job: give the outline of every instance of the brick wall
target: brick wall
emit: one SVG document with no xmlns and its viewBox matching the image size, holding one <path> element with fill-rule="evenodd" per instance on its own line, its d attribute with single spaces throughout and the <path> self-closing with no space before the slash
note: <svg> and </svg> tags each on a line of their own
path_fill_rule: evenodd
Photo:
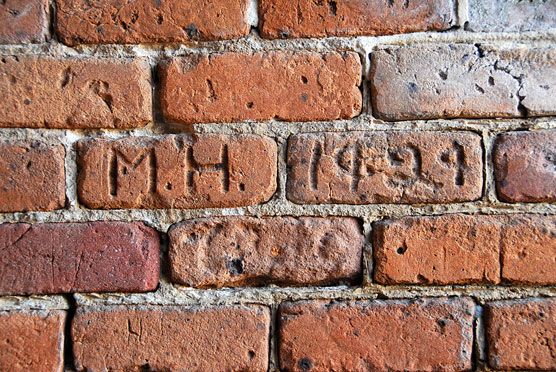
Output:
<svg viewBox="0 0 556 372">
<path fill-rule="evenodd" d="M 0 8 L 0 371 L 431 371 L 556 370 L 556 2 L 548 0 L 295 0 L 134 0 L 2 0 Z"/>
</svg>

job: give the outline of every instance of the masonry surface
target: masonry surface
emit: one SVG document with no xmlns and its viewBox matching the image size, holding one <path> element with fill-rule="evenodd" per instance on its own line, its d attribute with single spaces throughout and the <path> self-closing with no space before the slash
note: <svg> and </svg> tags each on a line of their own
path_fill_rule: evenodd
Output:
<svg viewBox="0 0 556 372">
<path fill-rule="evenodd" d="M 219 1 L 137 0 L 0 0 L 0 371 L 78 372 L 83 371 L 556 371 L 556 4 L 545 0 L 318 0 L 241 0 Z"/>
</svg>

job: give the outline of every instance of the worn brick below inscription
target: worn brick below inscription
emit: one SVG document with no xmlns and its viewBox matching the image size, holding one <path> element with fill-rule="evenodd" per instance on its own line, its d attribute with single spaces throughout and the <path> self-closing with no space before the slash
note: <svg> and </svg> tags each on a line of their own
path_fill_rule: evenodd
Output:
<svg viewBox="0 0 556 372">
<path fill-rule="evenodd" d="M 134 137 L 118 140 L 97 139 L 80 142 L 78 146 L 78 193 L 80 200 L 90 208 L 110 209 L 121 208 L 176 208 L 180 209 L 247 206 L 267 201 L 273 194 L 276 188 L 277 146 L 270 138 L 253 135 L 240 135 L 236 136 L 201 134 L 197 135 L 170 135 L 158 138 Z"/>
<path fill-rule="evenodd" d="M 328 203 L 366 204 L 375 203 L 441 203 L 474 200 L 480 197 L 482 192 L 482 149 L 480 136 L 469 133 L 450 133 L 428 132 L 417 133 L 354 132 L 342 134 L 327 133 L 298 135 L 290 137 L 288 145 L 288 159 L 289 175 L 287 191 L 288 199 L 298 203 L 322 204 Z"/>
</svg>

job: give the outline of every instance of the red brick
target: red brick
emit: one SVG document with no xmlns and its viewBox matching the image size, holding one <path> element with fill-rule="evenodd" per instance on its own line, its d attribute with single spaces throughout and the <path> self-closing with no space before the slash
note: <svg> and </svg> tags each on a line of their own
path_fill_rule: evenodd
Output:
<svg viewBox="0 0 556 372">
<path fill-rule="evenodd" d="M 61 59 L 45 56 L 0 57 L 0 100 L 3 104 L 3 108 L 0 112 L 0 127 L 61 128 L 79 129 L 84 128 L 129 128 L 141 126 L 152 120 L 151 68 L 146 61 L 140 59 L 104 58 L 69 58 Z"/>
<path fill-rule="evenodd" d="M 277 146 L 270 138 L 253 135 L 239 135 L 235 136 L 204 134 L 194 135 L 170 135 L 156 138 L 142 137 L 131 137 L 114 141 L 102 139 L 83 141 L 78 144 L 78 163 L 79 167 L 78 192 L 80 200 L 90 208 L 112 209 L 117 208 L 175 208 L 179 209 L 247 206 L 267 201 L 273 194 L 276 188 Z"/>
<path fill-rule="evenodd" d="M 483 179 L 482 160 L 482 147 L 480 137 L 472 133 L 410 132 L 351 132 L 342 134 L 332 133 L 303 134 L 290 137 L 288 145 L 288 158 L 289 176 L 287 190 L 288 199 L 296 203 L 318 204 L 335 203 L 360 204 L 383 203 L 442 203 L 475 200 L 481 196 Z"/>
<path fill-rule="evenodd" d="M 487 322 L 486 327 L 489 363 L 492 368 L 499 369 L 556 370 L 556 299 L 526 299 L 525 300 L 493 302 L 487 305 Z"/>
<path fill-rule="evenodd" d="M 531 132 L 509 133 L 499 136 L 496 142 L 494 158 L 496 186 L 499 198 L 503 201 L 510 202 L 556 202 L 556 131 L 545 131 L 543 132 Z"/>
<path fill-rule="evenodd" d="M 431 44 L 397 48 L 391 48 L 371 53 L 371 84 L 373 112 L 376 117 L 387 120 L 400 120 L 446 118 L 477 118 L 536 116 L 556 115 L 556 49 L 517 49 L 497 50 L 490 47 L 460 44 Z"/>
<path fill-rule="evenodd" d="M 403 283 L 450 284 L 485 283 L 495 284 L 500 281 L 500 260 L 501 227 L 506 220 L 505 216 L 484 216 L 446 215 L 448 216 L 406 218 L 375 223 L 373 227 L 373 248 L 375 259 L 375 280 L 382 283 L 395 284 Z"/>
<path fill-rule="evenodd" d="M 156 289 L 159 277 L 159 238 L 156 231 L 140 223 L 112 222 L 91 222 L 87 223 L 53 223 L 32 225 L 26 224 L 0 224 L 0 249 L 0 295 L 43 294 L 73 292 L 142 292 Z"/>
<path fill-rule="evenodd" d="M 370 301 L 342 302 L 308 301 L 281 305 L 279 316 L 279 341 L 280 363 L 282 370 L 289 371 L 461 371 L 471 369 L 474 305 L 471 299 L 422 299 L 415 301 Z"/>
<path fill-rule="evenodd" d="M 164 371 L 234 371 L 257 372 L 267 371 L 268 365 L 270 314 L 268 308 L 260 306 L 236 306 L 190 308 L 173 306 L 155 307 L 144 306 L 100 308 L 78 308 L 72 327 L 73 351 L 77 370 L 93 372 L 100 371 L 134 371 L 143 370 Z"/>
<path fill-rule="evenodd" d="M 488 1 L 480 0 L 471 0 L 469 3 L 469 20 L 467 24 L 467 29 L 474 31 L 485 32 L 508 32 L 539 31 L 544 32 L 556 28 L 556 3 L 553 1 L 532 1 L 510 0 L 492 0 Z"/>
<path fill-rule="evenodd" d="M 216 218 L 192 220 L 173 226 L 169 232 L 170 247 L 169 251 L 172 279 L 186 285 L 198 287 L 214 287 L 252 285 L 275 283 L 286 285 L 319 285 L 334 284 L 344 281 L 352 282 L 360 277 L 364 238 L 357 220 L 352 218 L 275 217 L 263 218 L 241 217 L 223 217 Z"/>
<path fill-rule="evenodd" d="M 158 1 L 148 0 L 123 1 L 103 0 L 56 0 L 57 6 L 56 28 L 61 41 L 69 45 L 84 44 L 160 43 L 165 42 L 184 42 L 196 40 L 219 40 L 239 38 L 249 34 L 250 26 L 247 22 L 247 8 L 250 0 L 215 0 L 202 2 L 173 0 Z"/>
<path fill-rule="evenodd" d="M 0 370 L 12 372 L 63 372 L 63 351 L 64 337 L 65 311 L 19 310 L 0 313 Z"/>
<path fill-rule="evenodd" d="M 27 43 L 36 43 L 45 42 L 48 35 L 49 19 L 49 9 L 48 0 L 4 0 L 0 2 L 0 43 L 4 44 Z"/>
<path fill-rule="evenodd" d="M 230 122 L 241 120 L 265 120 L 278 119 L 288 121 L 307 121 L 349 119 L 359 114 L 361 110 L 362 98 L 359 88 L 361 81 L 362 69 L 359 56 L 355 53 L 270 51 L 270 52 L 250 54 L 237 53 L 211 54 L 193 54 L 186 57 L 173 59 L 161 66 L 161 101 L 163 113 L 169 120 L 181 123 Z"/>
<path fill-rule="evenodd" d="M 549 285 L 556 285 L 556 216 L 542 216 L 524 215 L 510 217 L 503 227 L 501 250 L 502 270 L 502 278 L 506 281 L 516 284 Z"/>
<path fill-rule="evenodd" d="M 303 0 L 296 1 L 282 0 L 261 0 L 259 7 L 260 32 L 263 37 L 275 39 L 280 38 L 297 38 L 339 36 L 384 35 L 433 30 L 444 30 L 450 28 L 455 22 L 455 7 L 452 0 L 391 1 L 377 0 L 326 1 Z"/>
<path fill-rule="evenodd" d="M 65 204 L 65 168 L 64 164 L 65 150 L 63 146 L 50 146 L 34 141 L 27 141 L 16 143 L 0 142 L 0 212 L 47 211 L 63 208 Z"/>
</svg>

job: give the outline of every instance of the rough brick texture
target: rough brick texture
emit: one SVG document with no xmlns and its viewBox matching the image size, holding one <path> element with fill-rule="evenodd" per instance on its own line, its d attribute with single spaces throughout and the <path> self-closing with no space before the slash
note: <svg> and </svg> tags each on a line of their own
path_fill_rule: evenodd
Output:
<svg viewBox="0 0 556 372">
<path fill-rule="evenodd" d="M 184 42 L 194 40 L 220 40 L 237 38 L 248 35 L 250 29 L 246 13 L 249 0 L 186 1 L 174 0 L 149 0 L 123 1 L 101 0 L 94 1 L 84 0 L 56 0 L 57 6 L 56 28 L 61 41 L 69 45 L 83 44 L 128 43 Z"/>
<path fill-rule="evenodd" d="M 496 369 L 556 370 L 556 299 L 526 299 L 526 300 L 493 302 L 487 305 L 487 320 L 486 329 L 488 349 L 488 358 L 490 366 Z"/>
<path fill-rule="evenodd" d="M 169 232 L 170 246 L 169 253 L 172 276 L 175 281 L 191 286 L 202 287 L 241 286 L 274 283 L 292 285 L 313 285 L 336 284 L 342 280 L 352 282 L 361 275 L 362 250 L 364 238 L 357 220 L 350 218 L 317 218 L 303 217 L 299 218 L 283 217 L 266 218 L 230 217 L 193 220 L 176 225 Z"/>
<path fill-rule="evenodd" d="M 365 204 L 374 203 L 439 203 L 474 200 L 480 197 L 482 192 L 482 158 L 481 141 L 478 135 L 467 133 L 444 133 L 438 132 L 410 133 L 352 132 L 343 134 L 326 133 L 297 135 L 290 137 L 288 145 L 288 163 L 289 175 L 287 191 L 288 199 L 296 203 L 318 204 L 329 203 Z"/>
<path fill-rule="evenodd" d="M 64 163 L 65 151 L 63 145 L 49 146 L 39 142 L 30 141 L 16 143 L 0 142 L 0 212 L 47 211 L 63 208 L 65 203 L 65 172 Z"/>
<path fill-rule="evenodd" d="M 280 327 L 279 332 L 280 365 L 283 370 L 304 372 L 331 371 L 463 371 L 471 369 L 471 359 L 473 328 L 472 324 L 474 309 L 473 302 L 469 299 L 427 299 L 415 301 L 305 302 L 281 305 L 279 316 Z"/>
<path fill-rule="evenodd" d="M 80 142 L 78 146 L 79 158 L 78 192 L 80 200 L 90 208 L 183 208 L 229 207 L 251 205 L 266 201 L 272 196 L 276 188 L 277 147 L 275 142 L 266 137 L 251 135 L 228 136 L 224 135 L 201 134 L 192 136 L 186 135 L 173 135 L 156 138 L 142 137 L 132 137 L 114 141 L 99 139 Z"/>
<path fill-rule="evenodd" d="M 535 116 L 556 115 L 556 49 L 519 49 L 497 50 L 488 47 L 460 44 L 432 44 L 389 49 L 373 52 L 371 56 L 371 83 L 373 110 L 374 115 L 384 120 L 399 120 L 445 118 L 477 118 Z"/>
<path fill-rule="evenodd" d="M 268 336 L 270 324 L 270 314 L 268 308 L 259 306 L 238 306 L 193 308 L 177 307 L 142 307 L 78 308 L 72 327 L 73 351 L 77 370 L 93 372 L 110 370 L 127 371 L 138 370 L 203 372 L 208 371 L 222 372 L 233 371 L 258 372 L 267 371 L 268 355 Z"/>
<path fill-rule="evenodd" d="M 46 41 L 48 35 L 49 21 L 49 9 L 48 0 L 4 0 L 0 2 L 0 44 L 31 43 L 38 43 Z"/>
<path fill-rule="evenodd" d="M 545 131 L 543 132 L 529 132 L 509 133 L 499 136 L 496 142 L 494 157 L 495 169 L 495 175 L 498 197 L 502 200 L 508 202 L 556 202 L 556 131 Z"/>
<path fill-rule="evenodd" d="M 507 32 L 536 31 L 546 31 L 550 29 L 556 28 L 556 2 L 549 0 L 532 0 L 528 1 L 516 0 L 469 0 L 469 20 L 467 26 L 468 30 L 486 32 L 484 31 Z"/>
<path fill-rule="evenodd" d="M 410 217 L 397 220 L 388 220 L 373 224 L 373 244 L 375 260 L 375 280 L 388 284 L 453 284 L 482 283 L 497 284 L 502 280 L 516 284 L 528 284 L 541 285 L 556 284 L 556 262 L 553 258 L 556 254 L 556 218 L 552 216 L 521 215 L 473 216 L 456 214 L 436 217 Z"/>
<path fill-rule="evenodd" d="M 362 69 L 359 57 L 356 53 L 341 53 L 331 52 L 321 53 L 305 51 L 301 52 L 273 51 L 251 54 L 235 53 L 213 54 L 193 54 L 186 57 L 173 59 L 161 66 L 161 102 L 163 113 L 169 120 L 181 123 L 230 122 L 240 120 L 265 120 L 276 119 L 288 121 L 301 121 L 347 119 L 358 115 L 361 110 L 362 100 L 360 88 Z"/>
<path fill-rule="evenodd" d="M 380 35 L 396 34 L 419 31 L 448 29 L 455 22 L 454 4 L 452 0 L 388 1 L 380 0 L 321 1 L 307 0 L 292 1 L 288 0 L 260 0 L 259 9 L 260 30 L 263 37 L 272 38 L 289 38 L 341 36 Z"/>
<path fill-rule="evenodd" d="M 63 355 L 65 311 L 43 311 L 17 310 L 19 311 L 0 312 L 0 370 L 8 372 L 63 372 Z"/>
<path fill-rule="evenodd" d="M 66 58 L 62 59 L 44 56 L 0 57 L 0 100 L 3 104 L 3 108 L 0 112 L 0 127 L 63 128 L 128 128 L 142 126 L 152 119 L 152 100 L 150 67 L 147 62 L 140 59 L 86 58 Z"/>
<path fill-rule="evenodd" d="M 159 277 L 159 238 L 156 231 L 140 223 L 112 222 L 88 222 L 90 223 L 30 224 L 0 224 L 0 295 L 42 294 L 70 292 L 140 292 L 156 289 Z"/>
</svg>

